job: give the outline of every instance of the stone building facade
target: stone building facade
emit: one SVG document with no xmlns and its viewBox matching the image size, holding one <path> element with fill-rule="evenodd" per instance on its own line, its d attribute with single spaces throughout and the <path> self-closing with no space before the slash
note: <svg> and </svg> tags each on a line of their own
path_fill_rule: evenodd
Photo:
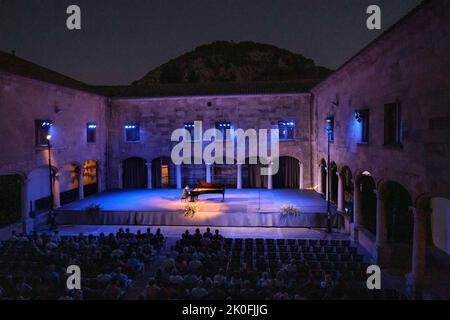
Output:
<svg viewBox="0 0 450 320">
<path fill-rule="evenodd" d="M 50 129 L 52 150 L 54 207 L 61 205 L 62 196 L 68 201 L 86 196 L 85 186 L 95 185 L 95 191 L 125 187 L 124 174 L 130 163 L 145 165 L 146 177 L 144 188 L 159 188 L 163 173 L 155 179 L 155 165 L 168 167 L 167 186 L 179 187 L 198 176 L 212 182 L 223 172 L 206 163 L 197 167 L 175 166 L 168 161 L 173 144 L 170 138 L 172 131 L 190 122 L 202 120 L 204 128 L 213 128 L 218 120 L 228 122 L 235 128 L 276 129 L 279 121 L 292 120 L 296 123 L 294 139 L 280 142 L 280 155 L 298 160 L 298 188 L 312 188 L 330 198 L 346 222 L 345 229 L 381 264 L 393 261 L 396 257 L 410 265 L 412 284 L 422 284 L 425 268 L 427 243 L 433 243 L 445 252 L 450 253 L 450 238 L 448 234 L 448 213 L 450 194 L 450 78 L 447 73 L 450 68 L 450 4 L 447 0 L 426 1 L 310 91 L 227 94 L 221 93 L 168 96 L 111 96 L 102 94 L 90 87 L 47 70 L 44 77 L 11 70 L 9 62 L 0 68 L 0 133 L 3 139 L 0 160 L 0 175 L 18 175 L 22 185 L 22 217 L 28 231 L 31 227 L 29 212 L 35 210 L 36 202 L 49 195 L 48 149 L 44 146 L 36 146 L 36 120 L 46 120 L 53 123 Z M 238 188 L 244 187 L 242 164 L 233 164 L 233 168 L 225 175 L 237 177 L 226 181 Z M 139 141 L 127 143 L 125 125 L 139 124 Z M 96 136 L 94 144 L 86 140 L 88 124 L 95 124 Z M 328 122 L 334 130 L 330 137 L 323 131 Z M 330 144 L 330 163 L 327 158 L 327 139 L 332 137 Z M 263 187 L 273 187 L 268 179 Z M 7 61 L 14 61 L 15 57 L 7 57 Z"/>
<path fill-rule="evenodd" d="M 412 262 L 412 281 L 422 281 L 425 265 L 425 247 L 432 237 L 434 244 L 440 236 L 448 233 L 448 214 L 450 189 L 450 173 L 448 161 L 450 157 L 450 67 L 450 49 L 450 10 L 448 1 L 428 1 L 412 12 L 313 89 L 313 168 L 314 184 L 317 191 L 331 196 L 337 193 L 336 203 L 340 211 L 345 210 L 346 200 L 342 191 L 348 189 L 351 205 L 347 210 L 353 213 L 350 226 L 352 235 L 380 262 L 391 262 L 395 259 Z M 327 163 L 327 134 L 324 130 L 328 118 L 334 125 L 333 140 L 330 144 L 330 163 Z M 447 203 L 447 210 L 438 209 L 433 200 Z M 448 253 L 448 237 L 439 246 Z M 396 132 L 395 141 L 390 140 L 391 129 Z M 440 224 L 436 221 L 446 216 L 447 223 Z M 409 226 L 409 230 L 402 230 L 400 224 Z M 323 177 L 329 172 L 330 178 Z M 399 237 L 403 232 L 406 237 Z"/>
<path fill-rule="evenodd" d="M 109 123 L 110 148 L 108 161 L 110 177 L 109 186 L 113 188 L 121 188 L 124 182 L 120 181 L 123 174 L 122 165 L 123 161 L 131 157 L 138 157 L 144 159 L 149 167 L 156 158 L 170 158 L 172 149 L 177 142 L 171 142 L 171 135 L 174 130 L 181 128 L 187 123 L 201 120 L 204 133 L 208 129 L 215 128 L 217 122 L 228 122 L 234 130 L 241 129 L 245 131 L 249 129 L 278 129 L 279 121 L 285 121 L 289 120 L 295 122 L 295 130 L 294 139 L 279 142 L 279 155 L 292 157 L 298 160 L 300 179 L 299 187 L 312 187 L 310 164 L 311 153 L 310 98 L 310 93 L 297 93 L 295 94 L 234 95 L 187 97 L 151 98 L 126 98 L 112 99 L 110 104 Z M 141 137 L 139 142 L 126 142 L 124 127 L 128 123 L 139 124 Z M 190 169 L 189 168 L 178 168 L 180 180 L 177 184 L 176 173 L 171 178 L 171 185 L 179 187 L 187 182 L 182 171 Z M 214 168 L 205 164 L 203 178 L 214 182 Z M 152 187 L 153 179 L 148 178 L 148 187 Z M 203 149 L 211 142 L 203 140 Z M 238 186 L 236 178 L 234 187 L 242 187 L 242 183 Z M 242 168 L 238 167 L 235 171 L 236 176 Z M 236 149 L 232 157 L 236 163 Z M 231 155 L 223 155 L 229 159 Z M 152 172 L 149 168 L 149 178 Z"/>
</svg>

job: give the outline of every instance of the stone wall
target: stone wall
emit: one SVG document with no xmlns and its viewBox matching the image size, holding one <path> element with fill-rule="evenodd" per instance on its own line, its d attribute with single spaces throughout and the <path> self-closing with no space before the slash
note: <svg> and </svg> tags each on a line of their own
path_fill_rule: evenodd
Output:
<svg viewBox="0 0 450 320">
<path fill-rule="evenodd" d="M 291 119 L 296 121 L 295 140 L 280 142 L 280 155 L 287 155 L 297 158 L 304 166 L 304 187 L 311 187 L 310 166 L 311 153 L 310 124 L 310 94 L 268 94 L 260 95 L 191 97 L 118 99 L 112 99 L 109 113 L 109 142 L 110 188 L 119 187 L 119 166 L 125 158 L 136 156 L 150 161 L 155 158 L 163 156 L 170 157 L 172 148 L 178 142 L 171 142 L 171 134 L 175 129 L 184 128 L 184 123 L 199 120 L 203 121 L 203 132 L 207 129 L 215 127 L 215 122 L 222 121 L 229 121 L 234 128 L 249 129 L 278 129 L 278 121 Z M 140 143 L 129 143 L 125 141 L 125 134 L 124 125 L 131 122 L 139 123 L 141 139 Z"/>
<path fill-rule="evenodd" d="M 326 134 L 323 130 L 327 116 L 334 116 L 335 126 L 334 141 L 331 145 L 331 160 L 336 162 L 339 169 L 347 165 L 353 173 L 367 169 L 377 182 L 383 179 L 397 181 L 409 191 L 413 200 L 423 193 L 432 193 L 450 196 L 450 190 L 450 107 L 450 58 L 450 2 L 443 0 L 426 2 L 422 7 L 370 45 L 336 72 L 313 89 L 314 101 L 313 123 L 314 133 L 312 137 L 314 144 L 313 161 L 314 185 L 318 185 L 318 166 L 321 159 L 326 159 L 327 151 Z M 384 104 L 401 102 L 403 138 L 402 148 L 389 148 L 384 146 Z M 363 109 L 370 109 L 370 144 L 358 144 L 358 130 L 354 112 Z"/>
<path fill-rule="evenodd" d="M 52 164 L 58 176 L 58 183 L 59 191 L 63 192 L 76 186 L 67 172 L 68 163 L 81 166 L 88 160 L 98 161 L 100 168 L 100 185 L 105 179 L 105 151 L 107 141 L 105 111 L 106 99 L 101 96 L 35 80 L 7 73 L 0 73 L 0 117 L 1 121 L 0 132 L 2 143 L 0 162 L 0 174 L 20 174 L 29 187 L 26 196 L 27 201 L 24 210 L 28 212 L 29 202 L 49 194 L 48 171 L 48 152 L 46 147 L 36 146 L 35 133 L 35 120 L 49 120 L 53 122 L 50 132 L 52 136 Z M 97 126 L 97 134 L 96 143 L 87 143 L 86 136 L 86 128 L 87 122 L 95 122 Z M 43 174 L 46 178 L 40 179 Z M 34 176 L 40 181 L 35 181 Z"/>
</svg>

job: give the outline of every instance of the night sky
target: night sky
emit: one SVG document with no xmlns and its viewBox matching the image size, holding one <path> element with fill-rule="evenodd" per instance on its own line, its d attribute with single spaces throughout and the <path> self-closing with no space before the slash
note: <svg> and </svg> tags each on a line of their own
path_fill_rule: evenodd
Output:
<svg viewBox="0 0 450 320">
<path fill-rule="evenodd" d="M 318 64 L 335 69 L 418 4 L 421 0 L 156 0 L 0 0 L 0 50 L 10 52 L 14 49 L 18 56 L 90 84 L 128 84 L 146 74 L 149 70 L 198 46 L 218 40 L 251 41 L 271 44 L 314 59 Z M 382 31 L 369 31 L 366 27 L 366 8 L 372 4 L 380 5 L 382 12 Z M 82 31 L 69 31 L 66 27 L 66 8 L 72 4 L 80 5 L 82 13 Z"/>
</svg>

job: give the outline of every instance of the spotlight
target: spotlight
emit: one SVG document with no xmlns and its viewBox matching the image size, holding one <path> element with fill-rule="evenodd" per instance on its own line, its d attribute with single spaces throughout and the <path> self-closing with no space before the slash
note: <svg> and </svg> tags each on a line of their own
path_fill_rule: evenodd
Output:
<svg viewBox="0 0 450 320">
<path fill-rule="evenodd" d="M 50 141 L 52 137 L 49 133 L 46 137 L 47 140 Z"/>
</svg>

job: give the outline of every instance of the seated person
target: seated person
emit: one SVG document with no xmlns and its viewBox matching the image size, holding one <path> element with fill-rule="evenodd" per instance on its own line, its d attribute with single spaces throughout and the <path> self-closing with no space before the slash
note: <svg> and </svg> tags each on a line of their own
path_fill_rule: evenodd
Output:
<svg viewBox="0 0 450 320">
<path fill-rule="evenodd" d="M 189 187 L 187 184 L 183 189 L 181 199 L 184 200 L 188 198 L 190 194 Z"/>
</svg>

